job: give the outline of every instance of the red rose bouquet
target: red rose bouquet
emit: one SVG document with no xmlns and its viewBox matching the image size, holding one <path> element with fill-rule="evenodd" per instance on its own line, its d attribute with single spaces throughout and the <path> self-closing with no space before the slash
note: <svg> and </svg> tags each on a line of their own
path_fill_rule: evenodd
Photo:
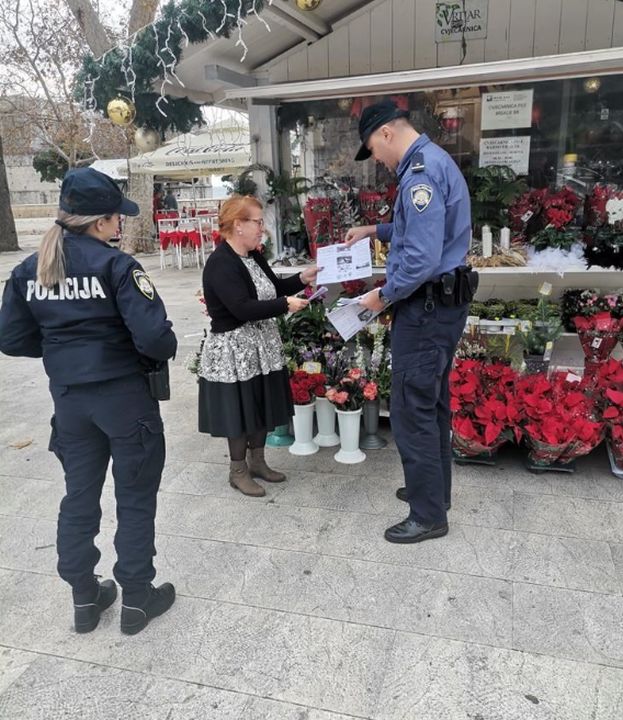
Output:
<svg viewBox="0 0 623 720">
<path fill-rule="evenodd" d="M 567 464 L 576 458 L 587 454 L 597 446 L 603 438 L 603 422 L 597 419 L 597 410 L 594 398 L 587 390 L 583 382 L 571 382 L 568 373 L 556 371 L 549 379 L 543 374 L 527 375 L 518 379 L 515 385 L 515 394 L 521 419 L 522 431 L 529 449 L 529 457 L 535 465 L 546 466 L 556 463 Z"/>
<path fill-rule="evenodd" d="M 346 374 L 336 385 L 328 389 L 325 396 L 338 410 L 347 411 L 352 411 L 362 409 L 365 400 L 375 400 L 379 391 L 376 383 L 366 380 L 361 369 L 357 368 L 351 368 Z"/>
<path fill-rule="evenodd" d="M 308 373 L 301 370 L 296 370 L 290 378 L 290 387 L 294 404 L 299 405 L 304 405 L 313 403 L 317 397 L 323 397 L 325 393 L 326 377 L 323 373 Z"/>
<path fill-rule="evenodd" d="M 490 457 L 517 432 L 517 425 L 519 418 L 516 401 L 513 394 L 513 387 L 517 374 L 510 366 L 499 364 L 487 364 L 481 360 L 459 359 L 450 374 L 450 387 L 452 418 L 452 445 L 454 454 L 459 457 L 475 457 L 481 455 Z"/>
</svg>

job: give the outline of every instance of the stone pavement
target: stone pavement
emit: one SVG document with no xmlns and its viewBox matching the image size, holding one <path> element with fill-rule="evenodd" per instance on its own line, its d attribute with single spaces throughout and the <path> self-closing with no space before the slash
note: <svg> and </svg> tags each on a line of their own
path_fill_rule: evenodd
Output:
<svg viewBox="0 0 623 720">
<path fill-rule="evenodd" d="M 269 451 L 270 461 L 290 474 L 284 486 L 268 487 L 265 499 L 248 499 L 228 488 L 226 444 L 196 433 L 196 381 L 184 368 L 184 358 L 196 346 L 204 318 L 195 294 L 201 283 L 196 269 L 159 271 L 157 255 L 141 259 L 163 295 L 181 344 L 172 372 L 173 400 L 162 404 L 169 450 L 157 516 L 158 580 L 175 582 L 179 598 L 173 610 L 133 638 L 119 634 L 119 603 L 105 613 L 96 632 L 80 637 L 71 631 L 72 612 L 69 589 L 55 574 L 55 519 L 63 488 L 61 468 L 47 449 L 51 403 L 40 361 L 0 357 L 0 717 L 4 720 L 344 720 L 352 717 L 388 720 L 621 720 L 623 713 L 623 484 L 611 475 L 603 452 L 580 462 L 576 475 L 531 475 L 522 468 L 520 456 L 508 451 L 497 468 L 456 468 L 450 535 L 415 546 L 393 546 L 382 539 L 383 528 L 405 516 L 405 506 L 393 496 L 402 476 L 395 446 L 369 453 L 365 464 L 338 466 L 327 449 L 310 458 L 293 457 L 285 450 Z M 110 577 L 113 561 L 114 500 L 110 481 L 104 491 L 100 574 Z M 28 232 L 46 226 L 46 221 L 20 221 L 22 248 L 31 252 L 39 237 Z M 2 279 L 25 252 L 0 254 Z"/>
</svg>

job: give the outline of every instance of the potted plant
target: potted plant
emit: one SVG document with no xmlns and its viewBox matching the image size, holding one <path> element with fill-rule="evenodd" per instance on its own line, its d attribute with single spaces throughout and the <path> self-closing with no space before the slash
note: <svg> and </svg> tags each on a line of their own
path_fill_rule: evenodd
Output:
<svg viewBox="0 0 623 720">
<path fill-rule="evenodd" d="M 339 444 L 339 437 L 335 430 L 336 426 L 336 407 L 326 397 L 326 393 L 330 386 L 337 384 L 346 371 L 348 364 L 343 348 L 337 349 L 333 344 L 327 343 L 320 350 L 318 358 L 327 384 L 321 389 L 316 387 L 316 416 L 318 432 L 313 441 L 321 447 L 333 447 Z"/>
<path fill-rule="evenodd" d="M 575 308 L 578 314 L 572 318 L 585 356 L 584 373 L 585 377 L 595 379 L 601 365 L 608 359 L 619 339 L 623 326 L 623 298 L 615 293 L 603 296 L 592 290 L 584 290 L 576 300 Z"/>
<path fill-rule="evenodd" d="M 359 336 L 357 336 L 357 348 L 355 356 L 355 364 L 366 368 L 367 385 L 364 391 L 363 417 L 364 435 L 360 443 L 360 447 L 367 450 L 381 449 L 387 446 L 387 441 L 378 434 L 380 412 L 381 388 L 385 389 L 387 382 L 391 378 L 388 374 L 388 349 L 386 345 L 387 326 L 377 321 L 367 326 L 365 334 L 372 338 L 372 349 L 365 359 Z"/>
<path fill-rule="evenodd" d="M 470 192 L 473 226 L 478 229 L 487 224 L 493 230 L 498 230 L 507 224 L 508 207 L 528 189 L 524 178 L 518 178 L 514 171 L 508 166 L 492 165 L 483 168 L 471 169 L 466 172 L 466 178 Z"/>
<path fill-rule="evenodd" d="M 294 442 L 289 448 L 290 453 L 296 455 L 309 455 L 318 452 L 319 446 L 313 441 L 313 427 L 314 407 L 317 394 L 324 392 L 326 377 L 322 374 L 311 374 L 301 370 L 297 370 L 291 376 L 290 383 L 294 405 L 294 415 L 293 419 L 294 433 Z"/>
<path fill-rule="evenodd" d="M 523 436 L 529 448 L 529 469 L 536 471 L 550 470 L 573 471 L 573 462 L 577 457 L 587 454 L 599 444 L 603 437 L 603 422 L 597 419 L 594 397 L 586 389 L 580 378 L 571 381 L 567 372 L 555 372 L 549 380 L 544 374 L 526 375 L 516 380 L 515 395 L 519 408 Z"/>
<path fill-rule="evenodd" d="M 359 368 L 352 368 L 339 381 L 337 385 L 329 389 L 326 393 L 326 398 L 335 405 L 338 419 L 341 449 L 334 457 L 337 462 L 349 464 L 362 462 L 366 457 L 359 447 L 360 429 L 362 409 L 365 398 L 364 390 L 368 384 L 363 376 L 363 371 Z"/>
<path fill-rule="evenodd" d="M 455 461 L 459 463 L 471 462 L 491 465 L 495 463 L 495 457 L 499 448 L 519 434 L 518 427 L 519 416 L 513 390 L 517 372 L 507 365 L 489 363 L 482 360 L 470 359 L 458 359 L 450 375 L 450 391 L 452 418 L 452 450 Z"/>
<path fill-rule="evenodd" d="M 562 323 L 559 316 L 550 316 L 549 305 L 546 299 L 546 293 L 541 290 L 537 304 L 534 320 L 526 320 L 520 328 L 520 335 L 524 348 L 524 358 L 527 373 L 547 372 L 555 340 L 559 338 L 563 331 Z"/>
</svg>

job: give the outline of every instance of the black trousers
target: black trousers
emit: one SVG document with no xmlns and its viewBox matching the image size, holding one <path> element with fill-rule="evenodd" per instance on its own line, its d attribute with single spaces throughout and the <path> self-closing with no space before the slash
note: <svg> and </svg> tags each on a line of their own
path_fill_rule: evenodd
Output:
<svg viewBox="0 0 623 720">
<path fill-rule="evenodd" d="M 464 329 L 468 311 L 468 304 L 446 308 L 436 301 L 434 309 L 426 311 L 424 298 L 399 302 L 394 309 L 391 337 L 392 358 L 391 421 L 392 430 L 402 462 L 411 517 L 419 522 L 430 524 L 446 522 L 445 504 L 451 502 L 451 420 L 449 390 L 449 376 L 456 347 Z"/>
<path fill-rule="evenodd" d="M 156 553 L 154 543 L 154 525 L 157 497 L 165 456 L 163 426 L 158 404 L 151 396 L 144 376 L 138 374 L 108 381 L 69 386 L 50 385 L 55 411 L 52 421 L 50 448 L 60 460 L 65 472 L 66 494 L 61 503 L 58 520 L 57 543 L 59 575 L 77 592 L 86 591 L 93 583 L 93 572 L 101 554 L 93 542 L 99 532 L 101 516 L 100 498 L 109 462 L 112 456 L 117 512 L 117 527 L 115 545 L 118 560 L 114 568 L 114 576 L 124 591 L 124 597 L 143 593 L 156 574 L 151 559 Z"/>
</svg>

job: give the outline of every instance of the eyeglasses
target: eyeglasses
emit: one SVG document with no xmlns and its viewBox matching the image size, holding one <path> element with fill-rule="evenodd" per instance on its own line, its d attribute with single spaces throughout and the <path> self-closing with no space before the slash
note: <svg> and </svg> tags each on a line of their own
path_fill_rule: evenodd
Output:
<svg viewBox="0 0 623 720">
<path fill-rule="evenodd" d="M 260 219 L 248 218 L 245 220 L 248 222 L 253 222 L 257 224 L 259 228 L 263 228 L 264 226 L 264 219 Z"/>
</svg>

